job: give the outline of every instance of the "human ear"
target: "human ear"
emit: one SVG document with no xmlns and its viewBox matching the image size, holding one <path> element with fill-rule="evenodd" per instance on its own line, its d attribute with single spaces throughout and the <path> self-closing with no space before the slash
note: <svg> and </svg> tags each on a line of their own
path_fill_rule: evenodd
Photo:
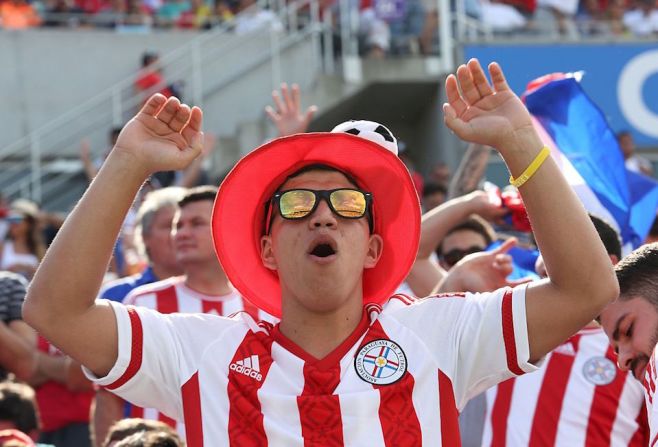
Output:
<svg viewBox="0 0 658 447">
<path fill-rule="evenodd" d="M 271 270 L 277 270 L 277 266 L 274 254 L 272 239 L 271 235 L 265 235 L 261 237 L 261 248 L 260 253 L 262 262 L 265 267 Z"/>
<path fill-rule="evenodd" d="M 376 234 L 372 234 L 369 238 L 368 245 L 368 250 L 366 254 L 366 260 L 365 258 L 364 268 L 372 268 L 376 266 L 380 258 L 383 251 L 383 240 L 380 235 Z"/>
</svg>

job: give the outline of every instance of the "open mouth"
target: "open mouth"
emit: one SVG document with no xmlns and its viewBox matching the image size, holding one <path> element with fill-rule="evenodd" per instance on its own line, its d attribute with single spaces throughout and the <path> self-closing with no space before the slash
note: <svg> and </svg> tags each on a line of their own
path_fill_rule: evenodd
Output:
<svg viewBox="0 0 658 447">
<path fill-rule="evenodd" d="M 325 258 L 332 255 L 336 253 L 332 246 L 331 245 L 326 243 L 323 243 L 316 246 L 313 249 L 310 253 L 310 254 L 321 258 Z"/>
</svg>

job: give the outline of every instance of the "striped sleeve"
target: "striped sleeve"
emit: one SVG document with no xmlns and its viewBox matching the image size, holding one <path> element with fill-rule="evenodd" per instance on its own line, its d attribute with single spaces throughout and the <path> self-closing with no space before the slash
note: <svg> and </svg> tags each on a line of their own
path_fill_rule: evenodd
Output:
<svg viewBox="0 0 658 447">
<path fill-rule="evenodd" d="M 456 296 L 439 296 L 418 301 L 395 312 L 402 322 L 421 337 L 429 351 L 434 353 L 439 368 L 451 378 L 457 406 L 461 411 L 471 397 L 506 379 L 536 370 L 537 366 L 529 363 L 529 349 L 525 302 L 525 285 L 514 289 L 501 289 L 491 293 L 468 294 L 464 297 Z"/>
<path fill-rule="evenodd" d="M 116 317 L 118 336 L 118 355 L 114 366 L 105 377 L 97 377 L 90 371 L 85 368 L 85 373 L 90 380 L 136 405 L 155 408 L 168 416 L 179 420 L 183 418 L 181 396 L 181 387 L 196 371 L 203 352 L 209 343 L 214 342 L 224 329 L 236 322 L 225 318 L 203 315 L 163 315 L 153 310 L 140 307 L 126 306 L 110 301 Z"/>
</svg>

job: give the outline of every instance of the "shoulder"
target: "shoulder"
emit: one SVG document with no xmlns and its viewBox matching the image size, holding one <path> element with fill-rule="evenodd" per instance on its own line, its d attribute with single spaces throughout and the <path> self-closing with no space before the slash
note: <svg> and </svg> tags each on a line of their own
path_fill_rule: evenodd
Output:
<svg viewBox="0 0 658 447">
<path fill-rule="evenodd" d="M 127 304 L 132 304 L 139 298 L 148 295 L 161 295 L 170 292 L 175 293 L 177 285 L 181 283 L 182 279 L 180 276 L 163 280 L 141 285 L 134 288 L 128 292 L 123 300 Z"/>
</svg>

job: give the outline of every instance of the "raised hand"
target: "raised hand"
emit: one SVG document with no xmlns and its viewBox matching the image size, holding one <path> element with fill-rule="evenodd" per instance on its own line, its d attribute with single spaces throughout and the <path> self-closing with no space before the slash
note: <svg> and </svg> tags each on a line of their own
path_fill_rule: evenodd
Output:
<svg viewBox="0 0 658 447">
<path fill-rule="evenodd" d="M 178 170 L 187 167 L 201 152 L 203 146 L 202 117 L 202 111 L 197 107 L 191 108 L 174 97 L 167 98 L 159 93 L 150 97 L 136 116 L 128 122 L 121 132 L 113 151 L 130 154 L 134 158 L 137 168 L 143 169 L 147 175 L 159 171 Z"/>
<path fill-rule="evenodd" d="M 317 106 L 310 106 L 303 115 L 301 112 L 300 93 L 298 84 L 293 84 L 289 91 L 287 84 L 283 83 L 281 86 L 281 93 L 275 90 L 271 93 L 276 109 L 269 106 L 265 107 L 265 112 L 277 128 L 279 137 L 306 132 L 310 122 L 317 110 Z"/>
<path fill-rule="evenodd" d="M 516 239 L 511 238 L 492 251 L 472 254 L 465 257 L 451 269 L 439 288 L 439 292 L 455 292 L 459 291 L 476 292 L 488 292 L 503 287 L 511 287 L 531 281 L 530 279 L 506 280 L 513 269 L 511 256 L 506 252 L 516 245 Z"/>
<path fill-rule="evenodd" d="M 501 68 L 496 62 L 489 65 L 489 71 L 492 81 L 491 85 L 487 79 L 482 68 L 476 59 L 471 59 L 467 65 L 462 65 L 457 69 L 456 76 L 451 73 L 446 80 L 446 91 L 448 102 L 443 105 L 445 123 L 460 138 L 467 141 L 492 146 L 502 152 L 514 145 L 517 135 L 529 132 L 534 132 L 529 113 L 521 101 L 510 89 Z"/>
</svg>

